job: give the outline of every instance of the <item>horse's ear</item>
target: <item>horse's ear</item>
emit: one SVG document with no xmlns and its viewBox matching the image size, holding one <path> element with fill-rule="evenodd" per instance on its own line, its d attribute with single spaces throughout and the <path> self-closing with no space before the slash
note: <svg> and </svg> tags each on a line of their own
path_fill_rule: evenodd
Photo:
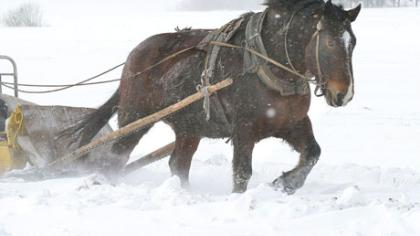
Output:
<svg viewBox="0 0 420 236">
<path fill-rule="evenodd" d="M 347 16 L 347 18 L 350 22 L 354 22 L 359 14 L 361 9 L 361 5 L 359 2 L 359 5 L 353 9 L 349 10 L 346 12 Z"/>
<path fill-rule="evenodd" d="M 324 9 L 332 9 L 333 7 L 332 1 L 330 0 L 328 0 L 325 4 Z"/>
<path fill-rule="evenodd" d="M 324 15 L 328 13 L 328 12 L 332 12 L 334 7 L 332 2 L 333 1 L 329 0 L 328 1 L 324 3 L 323 8 L 322 6 L 321 11 L 322 15 Z"/>
<path fill-rule="evenodd" d="M 332 7 L 332 5 L 331 0 L 327 0 L 329 1 L 325 2 L 319 10 L 320 11 L 316 13 L 320 15 L 322 15 L 320 16 L 324 15 L 327 9 Z"/>
</svg>

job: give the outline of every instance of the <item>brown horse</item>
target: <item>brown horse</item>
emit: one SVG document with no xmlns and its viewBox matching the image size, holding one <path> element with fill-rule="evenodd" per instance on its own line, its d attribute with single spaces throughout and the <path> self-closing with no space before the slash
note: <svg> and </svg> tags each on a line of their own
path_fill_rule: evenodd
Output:
<svg viewBox="0 0 420 236">
<path fill-rule="evenodd" d="M 231 138 L 234 147 L 233 168 L 233 192 L 246 192 L 248 182 L 252 174 L 252 152 L 256 142 L 269 137 L 277 137 L 289 143 L 300 155 L 299 163 L 295 168 L 274 180 L 273 185 L 281 188 L 288 193 L 293 193 L 304 184 L 306 178 L 320 157 L 321 149 L 315 139 L 308 113 L 311 96 L 306 90 L 308 83 L 294 74 L 265 62 L 263 62 L 275 83 L 285 84 L 286 88 L 295 87 L 295 91 L 285 95 L 263 81 L 260 73 L 244 68 L 244 50 L 232 48 L 221 48 L 210 82 L 215 83 L 228 77 L 233 78 L 234 84 L 210 97 L 210 120 L 206 120 L 206 114 L 201 104 L 196 103 L 168 117 L 163 121 L 171 126 L 176 135 L 175 148 L 170 158 L 169 164 L 172 174 L 179 176 L 184 184 L 188 184 L 189 172 L 192 158 L 202 138 Z M 350 25 L 358 16 L 360 6 L 347 11 L 329 1 L 325 3 L 321 0 L 271 0 L 266 2 L 267 8 L 261 21 L 260 37 L 269 57 L 289 67 L 302 74 L 314 76 L 328 104 L 335 107 L 346 105 L 353 97 L 354 89 L 352 63 L 352 54 L 356 41 Z M 184 30 L 179 32 L 162 34 L 150 37 L 138 45 L 129 56 L 122 74 L 123 79 L 118 90 L 97 112 L 83 120 L 72 130 L 80 135 L 81 145 L 89 142 L 93 134 L 103 126 L 117 110 L 119 126 L 124 126 L 136 120 L 158 111 L 196 92 L 197 87 L 201 82 L 207 52 L 199 47 L 184 53 L 150 70 L 145 69 L 177 51 L 198 45 L 209 34 L 210 30 Z M 118 158 L 127 158 L 140 139 L 151 128 L 148 127 L 115 142 L 111 154 Z M 248 45 L 246 30 L 252 17 L 259 14 L 244 15 L 244 22 L 228 42 L 235 45 Z M 145 70 L 140 79 L 132 79 L 133 75 Z"/>
</svg>

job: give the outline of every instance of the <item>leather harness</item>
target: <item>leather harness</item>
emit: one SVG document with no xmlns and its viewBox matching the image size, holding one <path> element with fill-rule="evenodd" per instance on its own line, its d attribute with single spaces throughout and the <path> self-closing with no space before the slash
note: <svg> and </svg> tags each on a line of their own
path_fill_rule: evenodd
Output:
<svg viewBox="0 0 420 236">
<path fill-rule="evenodd" d="M 309 83 L 304 80 L 288 80 L 275 76 L 267 64 L 267 61 L 248 51 L 245 51 L 244 56 L 244 73 L 256 73 L 261 81 L 269 88 L 279 92 L 282 96 L 301 95 L 305 95 L 310 93 Z M 247 25 L 245 34 L 246 46 L 249 48 L 259 52 L 268 58 L 268 54 L 264 45 L 261 33 L 263 26 L 263 24 L 267 14 L 267 10 L 253 15 L 252 15 Z"/>
<path fill-rule="evenodd" d="M 272 90 L 279 92 L 282 96 L 303 95 L 308 95 L 310 92 L 309 82 L 316 84 L 315 95 L 319 97 L 324 95 L 325 87 L 325 82 L 322 73 L 319 56 L 320 33 L 323 29 L 322 24 L 318 22 L 317 28 L 312 38 L 316 37 L 316 58 L 318 77 L 318 81 L 309 79 L 311 78 L 298 72 L 293 65 L 290 59 L 287 48 L 287 32 L 296 13 L 315 2 L 311 1 L 305 3 L 303 7 L 292 13 L 292 15 L 286 27 L 285 45 L 284 46 L 289 66 L 286 66 L 270 58 L 265 48 L 261 34 L 266 16 L 268 11 L 257 13 L 250 12 L 243 15 L 240 18 L 233 20 L 219 29 L 211 32 L 201 41 L 196 48 L 207 51 L 205 63 L 205 68 L 202 75 L 202 84 L 196 88 L 206 94 L 208 94 L 207 88 L 210 84 L 210 79 L 214 73 L 221 47 L 244 49 L 244 64 L 243 73 L 255 73 L 262 83 Z M 293 79 L 289 81 L 283 78 L 277 77 L 271 70 L 267 63 L 270 63 L 300 77 L 300 79 Z M 244 45 L 239 46 L 228 43 L 242 25 L 247 20 Z M 210 120 L 210 106 L 209 95 L 205 96 L 203 107 L 207 115 L 207 120 Z"/>
</svg>

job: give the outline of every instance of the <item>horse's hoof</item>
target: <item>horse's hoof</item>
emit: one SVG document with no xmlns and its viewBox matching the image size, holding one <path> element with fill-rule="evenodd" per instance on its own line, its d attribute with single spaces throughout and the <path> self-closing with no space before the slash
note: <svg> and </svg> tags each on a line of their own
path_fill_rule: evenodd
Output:
<svg viewBox="0 0 420 236">
<path fill-rule="evenodd" d="M 272 186 L 275 190 L 279 190 L 289 195 L 293 195 L 296 191 L 296 189 L 290 182 L 285 179 L 284 175 L 283 175 L 272 182 Z"/>
<path fill-rule="evenodd" d="M 247 191 L 247 188 L 243 186 L 235 186 L 233 189 L 232 193 L 239 193 L 239 194 L 243 193 Z"/>
<path fill-rule="evenodd" d="M 297 190 L 291 187 L 285 186 L 282 191 L 285 193 L 289 195 L 293 195 L 296 191 Z"/>
</svg>

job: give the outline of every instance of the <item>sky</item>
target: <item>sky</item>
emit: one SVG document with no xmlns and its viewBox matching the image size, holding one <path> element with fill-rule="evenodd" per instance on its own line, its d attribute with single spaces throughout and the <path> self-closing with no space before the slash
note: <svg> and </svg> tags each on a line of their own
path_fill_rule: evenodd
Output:
<svg viewBox="0 0 420 236">
<path fill-rule="evenodd" d="M 106 12 L 110 10 L 114 11 L 121 11 L 123 15 L 127 11 L 135 11 L 139 12 L 150 11 L 157 11 L 167 10 L 171 11 L 178 10 L 205 10 L 228 9 L 251 9 L 258 8 L 264 0 L 228 0 L 230 1 L 222 0 L 215 0 L 211 1 L 203 0 L 129 0 L 121 0 L 116 3 L 116 1 L 104 0 L 74 0 L 70 1 L 66 0 L 0 0 L 0 12 L 4 12 L 18 6 L 23 3 L 36 3 L 40 5 L 45 9 L 62 9 L 66 11 L 73 11 L 77 12 L 82 11 L 90 11 L 93 9 L 98 12 Z M 112 7 L 105 7 L 102 5 L 112 5 Z"/>
<path fill-rule="evenodd" d="M 141 12 L 153 10 L 160 10 L 158 11 L 176 9 L 176 7 L 181 0 L 172 0 L 168 1 L 162 0 L 122 0 L 118 1 L 100 0 L 47 0 L 0 0 L 0 13 L 3 13 L 24 3 L 35 3 L 40 5 L 45 10 L 53 10 L 57 12 L 57 14 L 64 12 L 73 12 L 76 18 L 79 12 L 92 12 L 93 15 L 105 13 L 114 13 L 121 12 L 122 15 L 126 12 Z"/>
</svg>

